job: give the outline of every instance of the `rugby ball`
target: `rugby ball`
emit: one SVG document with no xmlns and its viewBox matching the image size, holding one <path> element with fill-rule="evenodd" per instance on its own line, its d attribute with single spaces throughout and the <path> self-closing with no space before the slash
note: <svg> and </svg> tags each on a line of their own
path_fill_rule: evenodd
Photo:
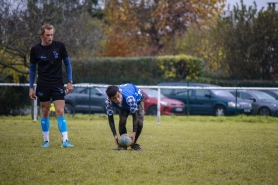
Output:
<svg viewBox="0 0 278 185">
<path fill-rule="evenodd" d="M 121 146 L 128 147 L 130 146 L 132 142 L 132 138 L 127 134 L 123 134 L 120 136 L 120 140 L 119 138 L 118 142 Z"/>
</svg>

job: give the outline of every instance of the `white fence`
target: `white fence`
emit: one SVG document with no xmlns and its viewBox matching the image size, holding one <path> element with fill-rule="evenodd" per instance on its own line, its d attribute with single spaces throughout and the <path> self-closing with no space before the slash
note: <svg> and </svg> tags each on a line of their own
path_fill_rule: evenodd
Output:
<svg viewBox="0 0 278 185">
<path fill-rule="evenodd" d="M 152 86 L 140 85 L 136 85 L 137 87 L 142 88 L 149 88 L 156 89 L 158 90 L 158 94 L 157 113 L 157 124 L 160 124 L 161 115 L 160 114 L 160 99 L 161 89 L 206 89 L 211 89 L 216 90 L 214 89 L 223 90 L 278 90 L 278 88 L 267 87 L 261 88 L 263 87 L 216 87 L 206 87 L 186 86 Z M 87 85 L 81 84 L 73 84 L 73 87 L 84 87 L 88 88 L 101 87 L 108 87 L 108 85 L 90 84 L 85 84 Z M 0 86 L 24 86 L 29 87 L 29 83 L 0 83 Z M 37 100 L 34 100 L 33 103 L 34 111 L 33 109 L 34 115 L 34 121 L 37 121 L 38 112 L 37 111 Z M 36 84 L 34 84 L 34 89 L 36 86 Z"/>
</svg>

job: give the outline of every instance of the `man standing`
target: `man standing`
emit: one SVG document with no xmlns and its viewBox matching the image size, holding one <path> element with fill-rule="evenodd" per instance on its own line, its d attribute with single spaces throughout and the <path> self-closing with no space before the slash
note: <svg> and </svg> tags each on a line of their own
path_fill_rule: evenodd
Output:
<svg viewBox="0 0 278 185">
<path fill-rule="evenodd" d="M 68 54 L 64 44 L 62 42 L 54 41 L 53 38 L 55 30 L 53 26 L 49 24 L 44 24 L 41 28 L 39 32 L 41 38 L 41 42 L 35 45 L 31 48 L 30 55 L 30 84 L 29 95 L 30 99 L 34 100 L 37 96 L 40 100 L 41 112 L 41 117 L 40 122 L 44 140 L 41 147 L 46 148 L 50 146 L 49 137 L 50 119 L 49 121 L 50 107 L 51 100 L 53 101 L 55 108 L 56 117 L 58 125 L 58 128 L 62 136 L 62 147 L 66 148 L 70 148 L 74 147 L 68 139 L 68 135 L 67 126 L 66 120 L 64 116 L 64 109 L 65 103 L 64 96 L 69 93 L 71 93 L 73 89 L 72 84 L 72 69 Z M 66 69 L 68 82 L 65 90 L 64 85 L 62 74 L 62 59 Z M 36 92 L 34 89 L 34 82 L 36 74 L 36 67 L 38 64 L 38 74 Z"/>
<path fill-rule="evenodd" d="M 106 93 L 108 97 L 106 101 L 106 111 L 108 115 L 108 119 L 111 130 L 113 134 L 114 140 L 118 147 L 114 150 L 127 150 L 127 147 L 119 145 L 118 140 L 118 136 L 115 127 L 114 119 L 113 114 L 113 108 L 119 108 L 119 131 L 120 135 L 127 133 L 126 125 L 127 117 L 131 113 L 133 117 L 133 131 L 130 137 L 132 138 L 132 143 L 131 148 L 135 150 L 142 150 L 141 146 L 137 142 L 140 135 L 143 127 L 144 113 L 144 98 L 142 94 L 140 89 L 138 89 L 135 85 L 131 84 L 126 84 L 118 86 L 112 85 L 107 88 Z"/>
</svg>

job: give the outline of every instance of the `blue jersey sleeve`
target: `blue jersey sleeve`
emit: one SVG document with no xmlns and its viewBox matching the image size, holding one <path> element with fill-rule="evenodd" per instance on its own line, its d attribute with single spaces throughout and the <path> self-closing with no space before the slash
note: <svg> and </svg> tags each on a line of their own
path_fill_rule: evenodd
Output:
<svg viewBox="0 0 278 185">
<path fill-rule="evenodd" d="M 30 65 L 29 78 L 30 78 L 29 83 L 30 88 L 34 88 L 34 83 L 36 72 L 36 64 L 32 63 L 30 63 Z"/>
<path fill-rule="evenodd" d="M 63 59 L 66 69 L 68 81 L 72 81 L 72 70 L 71 63 L 69 59 L 69 57 L 67 57 Z"/>
</svg>

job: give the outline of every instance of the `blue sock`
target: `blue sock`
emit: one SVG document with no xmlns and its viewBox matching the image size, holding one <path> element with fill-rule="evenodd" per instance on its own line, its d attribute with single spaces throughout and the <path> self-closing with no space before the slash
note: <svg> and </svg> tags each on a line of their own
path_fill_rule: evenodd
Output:
<svg viewBox="0 0 278 185">
<path fill-rule="evenodd" d="M 42 131 L 43 132 L 48 132 L 50 127 L 50 123 L 49 118 L 41 118 L 40 120 Z"/>
<path fill-rule="evenodd" d="M 63 133 L 63 132 L 67 132 L 67 124 L 64 116 L 57 118 L 58 127 L 60 132 Z"/>
<path fill-rule="evenodd" d="M 58 127 L 62 137 L 62 142 L 66 142 L 68 139 L 67 124 L 64 116 L 57 118 Z"/>
</svg>

